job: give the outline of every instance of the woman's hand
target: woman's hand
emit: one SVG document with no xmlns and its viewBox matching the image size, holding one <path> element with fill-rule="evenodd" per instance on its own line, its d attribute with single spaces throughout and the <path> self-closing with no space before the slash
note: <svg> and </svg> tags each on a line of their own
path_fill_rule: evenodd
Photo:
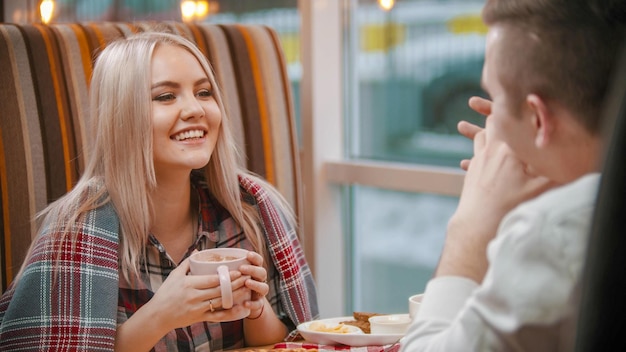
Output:
<svg viewBox="0 0 626 352">
<path fill-rule="evenodd" d="M 241 274 L 249 277 L 245 282 L 245 287 L 251 291 L 251 300 L 244 303 L 246 308 L 250 309 L 250 313 L 249 317 L 256 317 L 263 313 L 263 309 L 265 300 L 264 298 L 269 292 L 269 287 L 267 283 L 268 275 L 267 271 L 263 265 L 264 261 L 263 257 L 256 252 L 250 251 L 247 256 L 247 259 L 250 263 L 250 265 L 242 265 L 240 268 Z"/>
<path fill-rule="evenodd" d="M 118 326 L 116 334 L 116 351 L 136 351 L 149 350 L 164 336 L 172 330 L 205 321 L 220 321 L 240 319 L 246 308 L 242 305 L 234 305 L 231 309 L 221 310 L 221 292 L 218 275 L 186 275 L 189 271 L 189 259 L 186 259 L 174 270 L 170 274 L 147 303 L 140 308 L 125 322 Z M 241 292 L 247 290 L 244 283 L 249 279 L 237 271 L 230 271 L 230 277 L 233 291 Z"/>
<path fill-rule="evenodd" d="M 177 268 L 173 270 L 156 292 L 154 296 L 148 303 L 157 309 L 159 314 L 167 320 L 168 331 L 177 328 L 188 326 L 194 323 L 205 321 L 219 321 L 232 316 L 240 316 L 244 307 L 236 305 L 231 309 L 221 310 L 221 292 L 218 275 L 186 275 L 189 271 L 189 259 L 185 259 Z M 247 278 L 237 271 L 230 271 L 230 278 L 235 298 L 235 292 L 245 288 L 245 282 Z"/>
<path fill-rule="evenodd" d="M 261 346 L 276 343 L 283 340 L 288 332 L 286 325 L 280 320 L 274 312 L 271 305 L 266 297 L 269 292 L 269 287 L 267 283 L 268 277 L 267 271 L 263 265 L 264 261 L 263 257 L 255 252 L 249 252 L 247 256 L 250 265 L 243 265 L 239 268 L 242 274 L 249 277 L 245 282 L 245 287 L 251 291 L 251 300 L 244 303 L 244 306 L 250 309 L 250 314 L 244 321 L 244 337 L 246 346 Z"/>
</svg>

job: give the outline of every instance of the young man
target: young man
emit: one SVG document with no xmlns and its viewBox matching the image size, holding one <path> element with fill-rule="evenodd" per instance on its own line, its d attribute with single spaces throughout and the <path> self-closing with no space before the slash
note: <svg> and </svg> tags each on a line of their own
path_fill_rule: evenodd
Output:
<svg viewBox="0 0 626 352">
<path fill-rule="evenodd" d="M 467 171 L 458 208 L 448 224 L 446 241 L 435 276 L 427 285 L 421 307 L 402 345 L 403 352 L 424 351 L 571 351 L 574 345 L 578 306 L 578 288 L 596 196 L 603 148 L 602 131 L 603 102 L 621 42 L 620 19 L 609 14 L 624 14 L 624 1 L 602 1 L 562 0 L 488 0 L 483 10 L 483 19 L 489 27 L 482 83 L 492 102 L 472 100 L 474 108 L 488 114 L 484 131 L 466 124 L 459 125 L 461 133 L 474 137 L 474 158 L 461 164 Z"/>
</svg>

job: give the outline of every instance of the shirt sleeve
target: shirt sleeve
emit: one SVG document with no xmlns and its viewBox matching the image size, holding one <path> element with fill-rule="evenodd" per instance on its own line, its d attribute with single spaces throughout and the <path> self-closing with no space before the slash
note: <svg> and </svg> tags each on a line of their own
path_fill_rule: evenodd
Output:
<svg viewBox="0 0 626 352">
<path fill-rule="evenodd" d="M 428 283 L 420 309 L 402 344 L 402 352 L 427 351 L 549 350 L 558 350 L 554 344 L 558 342 L 558 324 L 570 311 L 572 295 L 580 267 L 584 241 L 565 241 L 586 227 L 578 219 L 587 219 L 587 214 L 570 214 L 568 218 L 548 219 L 541 212 L 526 209 L 509 215 L 502 224 L 497 237 L 490 243 L 487 251 L 490 267 L 481 285 L 463 277 L 438 277 Z M 549 338 L 544 334 L 552 334 Z"/>
<path fill-rule="evenodd" d="M 432 279 L 427 285 L 420 307 L 414 320 L 401 344 L 404 351 L 453 351 L 447 343 L 455 319 L 474 290 L 478 287 L 478 283 L 466 278 L 449 276 Z"/>
</svg>

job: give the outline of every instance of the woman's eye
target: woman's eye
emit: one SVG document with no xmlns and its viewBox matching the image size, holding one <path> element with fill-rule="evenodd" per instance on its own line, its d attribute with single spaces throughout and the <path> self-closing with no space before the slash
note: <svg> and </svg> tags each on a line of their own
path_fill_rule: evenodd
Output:
<svg viewBox="0 0 626 352">
<path fill-rule="evenodd" d="M 211 97 L 213 94 L 212 90 L 208 89 L 203 89 L 199 91 L 198 91 L 197 95 L 201 97 Z"/>
<path fill-rule="evenodd" d="M 166 93 L 157 96 L 152 99 L 155 101 L 169 101 L 175 99 L 175 98 L 174 94 L 170 93 Z"/>
</svg>

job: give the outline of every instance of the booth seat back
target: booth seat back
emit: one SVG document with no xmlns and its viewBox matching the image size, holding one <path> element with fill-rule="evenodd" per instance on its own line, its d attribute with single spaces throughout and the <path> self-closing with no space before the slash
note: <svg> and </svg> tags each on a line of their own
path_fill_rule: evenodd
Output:
<svg viewBox="0 0 626 352">
<path fill-rule="evenodd" d="M 31 221 L 36 213 L 71 189 L 78 179 L 86 163 L 88 138 L 88 88 L 95 55 L 112 40 L 154 27 L 156 23 L 144 22 L 134 23 L 109 22 L 42 25 L 38 24 L 26 25 L 0 24 L 0 271 L 2 291 L 6 289 L 20 267 L 32 239 L 36 234 L 36 225 Z M 228 116 L 232 123 L 234 135 L 242 153 L 241 163 L 276 186 L 292 205 L 301 223 L 302 216 L 299 159 L 291 92 L 283 53 L 276 33 L 270 27 L 232 24 L 227 25 L 187 24 L 175 22 L 162 22 L 157 24 L 194 41 L 211 62 L 224 96 Z"/>
</svg>

